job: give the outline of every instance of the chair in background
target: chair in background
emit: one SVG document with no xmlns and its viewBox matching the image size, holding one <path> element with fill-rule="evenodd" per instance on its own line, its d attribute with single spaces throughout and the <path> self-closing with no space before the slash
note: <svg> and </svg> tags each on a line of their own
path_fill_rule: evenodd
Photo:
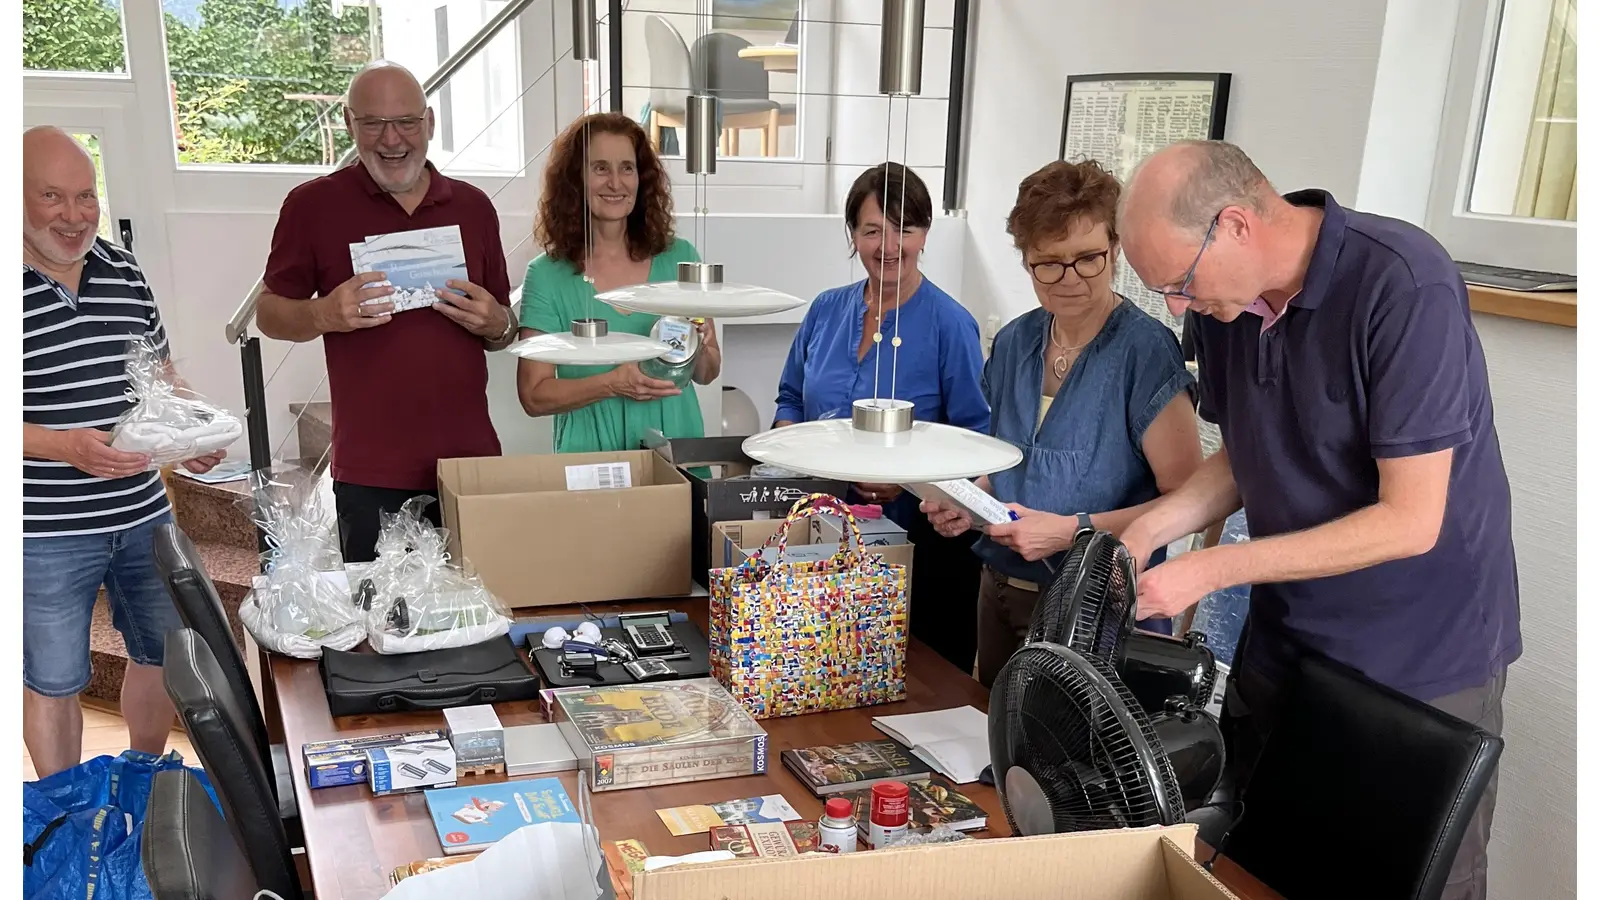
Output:
<svg viewBox="0 0 1600 900">
<path fill-rule="evenodd" d="M 1468 824 L 1495 771 L 1504 741 L 1480 728 L 1377 683 L 1349 667 L 1312 655 L 1301 660 L 1281 714 L 1242 793 L 1239 816 L 1224 840 L 1221 852 L 1277 892 L 1295 900 L 1365 896 L 1413 900 L 1438 900 Z"/>
<path fill-rule="evenodd" d="M 737 155 L 739 148 L 739 130 L 758 128 L 761 132 L 761 155 L 766 158 L 778 155 L 779 126 L 796 124 L 796 107 L 794 103 L 782 104 L 770 98 L 767 72 L 759 61 L 740 58 L 739 51 L 752 45 L 748 40 L 728 32 L 710 32 L 698 38 L 690 52 L 691 70 L 695 88 L 720 99 L 722 112 L 720 152 L 724 155 Z"/>
<path fill-rule="evenodd" d="M 185 627 L 194 630 L 209 648 L 219 668 L 229 683 L 246 720 L 248 742 L 273 777 L 272 783 L 277 808 L 293 845 L 301 845 L 300 828 L 293 787 L 293 763 L 283 744 L 270 744 L 263 714 L 255 694 L 245 660 L 236 643 L 219 594 L 191 540 L 176 524 L 165 524 L 156 529 L 154 540 L 154 558 Z"/>
<path fill-rule="evenodd" d="M 168 769 L 154 775 L 142 832 L 141 855 L 144 872 L 154 900 L 240 900 L 253 897 L 258 891 L 254 873 L 234 837 L 199 780 L 187 769 Z"/>
<path fill-rule="evenodd" d="M 291 847 L 278 812 L 271 773 L 255 749 L 251 723 L 236 685 L 227 678 L 204 639 L 194 629 L 181 628 L 167 634 L 163 670 L 164 684 L 187 734 L 215 790 L 229 829 L 249 862 L 257 887 L 273 891 L 283 900 L 300 900 L 302 895 Z"/>
<path fill-rule="evenodd" d="M 645 18 L 645 41 L 649 64 L 649 118 L 646 129 L 653 147 L 658 153 L 662 152 L 662 131 L 666 128 L 683 129 L 686 124 L 686 99 L 694 84 L 690 71 L 690 54 L 687 46 L 676 28 L 661 15 L 649 14 Z"/>
</svg>

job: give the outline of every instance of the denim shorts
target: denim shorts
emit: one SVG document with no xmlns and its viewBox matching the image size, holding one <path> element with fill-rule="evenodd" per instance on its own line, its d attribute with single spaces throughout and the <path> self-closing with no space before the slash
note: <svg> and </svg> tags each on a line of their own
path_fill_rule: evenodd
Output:
<svg viewBox="0 0 1600 900">
<path fill-rule="evenodd" d="M 130 661 L 141 665 L 160 666 L 167 632 L 183 627 L 175 606 L 156 565 L 153 547 L 155 528 L 173 520 L 170 511 L 149 521 L 124 530 L 102 534 L 55 537 L 30 537 L 23 540 L 23 678 L 25 687 L 47 697 L 67 697 L 81 692 L 90 682 L 90 625 L 99 587 L 106 586 L 114 625 L 122 636 Z"/>
</svg>

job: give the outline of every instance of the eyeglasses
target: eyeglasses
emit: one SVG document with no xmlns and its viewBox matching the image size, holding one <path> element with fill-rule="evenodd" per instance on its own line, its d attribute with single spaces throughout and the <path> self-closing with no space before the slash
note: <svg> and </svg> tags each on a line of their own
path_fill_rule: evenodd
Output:
<svg viewBox="0 0 1600 900">
<path fill-rule="evenodd" d="M 1200 260 L 1211 242 L 1220 219 L 1220 210 L 1212 219 L 1196 256 L 1185 274 L 1180 287 L 1176 290 L 1150 288 L 1153 292 L 1161 294 L 1165 297 L 1188 302 L 1196 299 L 1188 292 L 1191 285 Z"/>
<path fill-rule="evenodd" d="M 1035 280 L 1042 284 L 1049 285 L 1059 283 L 1064 277 L 1069 268 L 1075 271 L 1080 278 L 1086 280 L 1093 278 L 1105 271 L 1109 255 L 1109 249 L 1081 257 L 1069 263 L 1057 261 L 1049 261 L 1027 264 Z"/>
<path fill-rule="evenodd" d="M 401 136 L 413 136 L 419 133 L 425 120 L 425 116 L 404 116 L 387 118 L 379 117 L 361 117 L 354 120 L 357 126 L 364 136 L 373 137 L 380 137 L 388 126 L 392 124 Z"/>
</svg>

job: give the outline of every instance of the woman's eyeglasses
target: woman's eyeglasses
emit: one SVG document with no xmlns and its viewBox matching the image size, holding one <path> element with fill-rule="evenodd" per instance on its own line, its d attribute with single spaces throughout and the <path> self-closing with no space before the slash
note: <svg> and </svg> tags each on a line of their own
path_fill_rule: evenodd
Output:
<svg viewBox="0 0 1600 900">
<path fill-rule="evenodd" d="M 380 137 L 384 132 L 386 127 L 392 124 L 401 136 L 413 136 L 419 133 L 425 120 L 423 116 L 405 116 L 388 118 L 378 117 L 363 117 L 355 119 L 355 123 L 364 136 L 373 137 Z"/>
<path fill-rule="evenodd" d="M 1080 257 L 1072 262 L 1049 261 L 1027 264 L 1035 280 L 1042 284 L 1051 285 L 1061 281 L 1069 268 L 1075 271 L 1081 279 L 1088 280 L 1101 274 L 1106 268 L 1110 250 L 1106 250 Z"/>
</svg>

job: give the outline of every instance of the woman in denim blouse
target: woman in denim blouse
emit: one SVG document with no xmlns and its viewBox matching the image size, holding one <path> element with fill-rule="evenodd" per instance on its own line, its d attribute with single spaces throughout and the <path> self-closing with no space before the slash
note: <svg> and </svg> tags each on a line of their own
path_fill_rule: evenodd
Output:
<svg viewBox="0 0 1600 900">
<path fill-rule="evenodd" d="M 1018 317 L 999 331 L 984 369 L 983 388 L 991 408 L 991 433 L 1023 449 L 1022 464 L 976 482 L 1018 513 L 1020 520 L 988 527 L 973 548 L 984 563 L 978 601 L 978 666 L 980 681 L 989 687 L 1025 635 L 1041 588 L 1049 583 L 1079 527 L 1091 526 L 1117 534 L 1159 496 L 1182 485 L 1202 460 L 1193 402 L 1193 383 L 1173 331 L 1112 290 L 1117 241 L 1114 216 L 1121 189 L 1117 180 L 1094 162 L 1069 163 L 1057 161 L 1025 178 L 1007 225 L 1028 270 L 1040 308 Z M 927 502 L 921 507 L 940 534 L 957 536 L 973 528 L 967 515 Z M 1170 631 L 1170 622 L 1147 621 L 1141 627 Z M 1158 550 L 1149 563 L 1161 562 L 1165 552 Z"/>
</svg>

